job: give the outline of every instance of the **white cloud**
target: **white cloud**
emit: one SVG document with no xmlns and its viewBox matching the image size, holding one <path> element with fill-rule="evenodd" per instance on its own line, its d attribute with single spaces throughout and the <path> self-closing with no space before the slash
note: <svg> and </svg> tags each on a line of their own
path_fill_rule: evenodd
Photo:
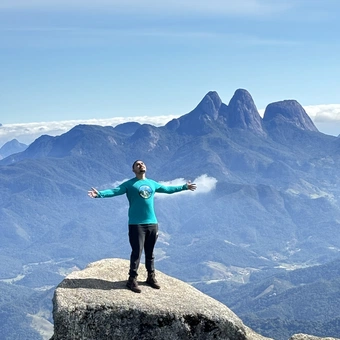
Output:
<svg viewBox="0 0 340 340">
<path fill-rule="evenodd" d="M 340 104 L 327 104 L 329 105 L 306 106 L 304 108 L 307 113 L 315 124 L 319 131 L 329 135 L 338 136 L 340 135 Z"/>
<path fill-rule="evenodd" d="M 314 122 L 319 131 L 329 135 L 338 136 L 340 135 L 340 104 L 335 104 L 333 105 L 323 105 L 319 107 L 311 107 L 306 109 L 306 111 Z"/>
<path fill-rule="evenodd" d="M 326 104 L 328 105 L 307 106 L 304 107 L 305 110 L 310 117 L 314 122 L 322 122 L 339 121 L 340 123 L 340 104 Z"/>
</svg>

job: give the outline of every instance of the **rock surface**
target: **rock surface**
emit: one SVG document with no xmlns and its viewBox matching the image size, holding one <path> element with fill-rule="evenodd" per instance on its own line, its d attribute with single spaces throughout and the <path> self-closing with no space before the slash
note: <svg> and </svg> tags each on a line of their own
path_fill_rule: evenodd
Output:
<svg viewBox="0 0 340 340">
<path fill-rule="evenodd" d="M 311 119 L 306 112 L 302 106 L 295 100 L 285 100 L 269 104 L 266 108 L 263 119 L 265 123 L 271 122 L 272 124 L 281 125 L 285 122 L 294 126 L 302 130 L 311 131 L 317 132 L 318 130 Z"/>
<path fill-rule="evenodd" d="M 91 264 L 83 270 L 74 272 L 65 278 L 57 288 L 54 295 L 53 303 L 54 331 L 53 340 L 80 339 L 97 339 L 144 340 L 148 339 L 161 340 L 209 339 L 242 340 L 263 340 L 268 339 L 256 333 L 244 325 L 242 321 L 226 306 L 202 293 L 188 284 L 157 271 L 157 278 L 161 286 L 160 290 L 153 289 L 144 283 L 146 277 L 142 265 L 138 279 L 142 291 L 141 295 L 134 293 L 126 288 L 126 284 L 129 261 L 121 259 L 105 259 Z"/>
<path fill-rule="evenodd" d="M 231 99 L 228 106 L 227 115 L 227 123 L 229 127 L 234 128 L 246 129 L 250 130 L 259 135 L 265 135 L 262 126 L 262 121 L 252 97 L 248 91 L 243 89 L 236 90 L 234 95 Z"/>
</svg>

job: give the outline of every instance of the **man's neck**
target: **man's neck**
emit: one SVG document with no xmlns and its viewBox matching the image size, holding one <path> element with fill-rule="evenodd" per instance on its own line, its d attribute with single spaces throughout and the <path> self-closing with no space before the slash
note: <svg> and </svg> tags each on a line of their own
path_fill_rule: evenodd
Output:
<svg viewBox="0 0 340 340">
<path fill-rule="evenodd" d="M 145 179 L 145 173 L 138 173 L 140 174 L 136 174 L 136 179 L 137 177 L 140 181 L 141 180 Z"/>
</svg>

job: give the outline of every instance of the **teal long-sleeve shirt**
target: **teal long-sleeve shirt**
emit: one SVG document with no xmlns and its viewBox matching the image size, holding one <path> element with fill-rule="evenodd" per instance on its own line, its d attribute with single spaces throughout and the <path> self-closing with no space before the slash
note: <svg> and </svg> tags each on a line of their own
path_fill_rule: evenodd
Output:
<svg viewBox="0 0 340 340">
<path fill-rule="evenodd" d="M 99 198 L 113 197 L 125 194 L 129 202 L 128 221 L 129 224 L 149 224 L 158 223 L 154 209 L 154 196 L 156 192 L 170 194 L 182 191 L 188 189 L 187 184 L 176 186 L 165 186 L 153 180 L 145 178 L 140 180 L 136 177 L 121 184 L 115 188 L 99 191 Z"/>
</svg>

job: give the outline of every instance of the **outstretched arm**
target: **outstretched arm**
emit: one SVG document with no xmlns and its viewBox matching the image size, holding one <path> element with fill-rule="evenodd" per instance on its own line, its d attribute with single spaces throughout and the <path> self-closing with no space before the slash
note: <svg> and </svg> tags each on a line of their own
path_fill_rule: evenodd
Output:
<svg viewBox="0 0 340 340">
<path fill-rule="evenodd" d="M 170 186 L 160 185 L 160 184 L 156 182 L 159 186 L 156 188 L 156 192 L 163 193 L 171 194 L 177 192 L 179 192 L 185 190 L 189 190 L 193 191 L 196 190 L 196 184 L 192 183 L 190 182 L 192 181 L 188 181 L 186 184 L 177 186 Z"/>
<path fill-rule="evenodd" d="M 88 196 L 90 196 L 92 198 L 103 198 L 117 196 L 125 194 L 127 191 L 126 187 L 123 182 L 122 184 L 112 189 L 108 189 L 99 191 L 96 189 L 92 187 L 90 191 L 88 191 Z"/>
</svg>

